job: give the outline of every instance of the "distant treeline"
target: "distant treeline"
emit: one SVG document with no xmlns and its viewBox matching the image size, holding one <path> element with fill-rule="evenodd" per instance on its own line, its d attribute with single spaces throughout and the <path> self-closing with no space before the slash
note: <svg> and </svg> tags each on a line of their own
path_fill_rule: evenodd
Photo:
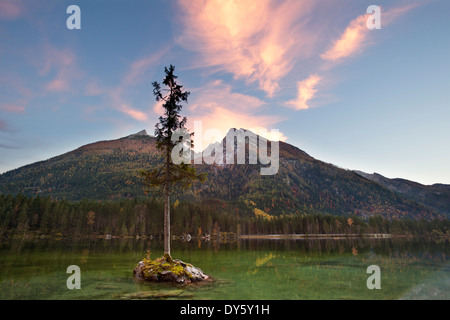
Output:
<svg viewBox="0 0 450 320">
<path fill-rule="evenodd" d="M 37 197 L 29 198 L 24 196 L 0 195 L 0 238 L 30 235 L 53 235 L 60 234 L 64 236 L 99 236 L 108 234 L 114 236 L 161 236 L 163 232 L 163 214 L 164 202 L 154 198 L 146 200 L 128 200 L 105 202 L 84 200 L 78 202 L 56 201 L 48 197 Z M 200 202 L 181 202 L 177 200 L 172 204 L 171 213 L 172 234 L 177 235 L 189 234 L 194 237 L 223 233 L 248 234 L 252 235 L 265 234 L 349 234 L 386 233 L 408 235 L 450 235 L 450 220 L 386 220 L 378 216 L 365 219 L 353 216 L 338 216 L 318 214 L 305 214 L 273 216 L 255 213 L 254 215 L 240 215 L 238 210 L 219 200 L 204 200 Z"/>
</svg>

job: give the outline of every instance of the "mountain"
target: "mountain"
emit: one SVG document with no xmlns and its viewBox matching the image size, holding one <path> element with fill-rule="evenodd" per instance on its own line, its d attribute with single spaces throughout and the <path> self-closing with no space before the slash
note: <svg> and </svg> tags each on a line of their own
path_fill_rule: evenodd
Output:
<svg viewBox="0 0 450 320">
<path fill-rule="evenodd" d="M 249 139 L 246 143 L 246 164 L 197 164 L 197 169 L 208 174 L 207 182 L 194 184 L 190 190 L 173 195 L 172 199 L 189 200 L 204 199 L 230 205 L 236 213 L 269 217 L 273 215 L 292 215 L 316 213 L 328 213 L 338 215 L 354 214 L 363 217 L 378 215 L 391 219 L 406 218 L 444 218 L 448 212 L 437 211 L 414 200 L 408 198 L 352 171 L 345 170 L 313 158 L 299 148 L 283 142 L 279 142 L 279 169 L 276 175 L 261 175 L 261 167 L 268 167 L 260 163 L 248 164 L 249 154 L 253 147 L 260 151 L 260 144 L 253 145 Z M 142 131 L 138 133 L 115 140 L 92 143 L 57 157 L 25 166 L 0 175 L 0 194 L 15 194 L 22 193 L 28 196 L 49 196 L 57 199 L 80 200 L 84 198 L 102 201 L 145 196 L 139 173 L 141 170 L 151 168 L 162 161 L 161 155 L 156 148 L 156 139 Z M 241 133 L 252 133 L 240 128 Z M 270 142 L 268 152 L 273 152 Z M 236 160 L 237 154 L 236 148 L 233 154 Z M 222 145 L 226 145 L 225 138 Z"/>
<path fill-rule="evenodd" d="M 415 182 L 399 178 L 391 179 L 385 177 L 377 173 L 370 174 L 359 171 L 354 171 L 358 174 L 387 188 L 392 191 L 399 193 L 408 198 L 417 202 L 422 203 L 442 213 L 450 213 L 450 185 L 441 184 L 425 185 Z"/>
<path fill-rule="evenodd" d="M 139 172 L 146 167 L 157 164 L 160 160 L 160 156 L 156 147 L 155 138 L 148 135 L 144 131 L 120 139 L 109 141 L 101 141 L 83 146 L 75 150 L 59 156 L 22 167 L 0 175 L 0 193 L 16 194 L 22 193 L 28 196 L 38 195 L 43 196 L 50 196 L 58 199 L 79 200 L 85 198 L 103 200 L 131 197 L 143 194 L 140 182 L 138 180 Z"/>
</svg>

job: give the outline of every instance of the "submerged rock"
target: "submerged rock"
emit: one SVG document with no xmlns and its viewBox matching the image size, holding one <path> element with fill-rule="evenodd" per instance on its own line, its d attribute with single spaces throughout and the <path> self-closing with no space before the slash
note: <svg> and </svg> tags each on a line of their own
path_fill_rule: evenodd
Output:
<svg viewBox="0 0 450 320">
<path fill-rule="evenodd" d="M 141 300 L 148 299 L 164 299 L 176 297 L 185 297 L 182 290 L 164 290 L 160 291 L 144 291 L 131 293 L 123 294 L 118 297 L 121 300 L 132 300 L 143 299 Z"/>
<path fill-rule="evenodd" d="M 175 282 L 181 284 L 202 281 L 210 279 L 210 277 L 204 273 L 201 269 L 177 259 L 173 259 L 170 257 L 165 256 L 154 260 L 149 259 L 145 259 L 139 262 L 133 272 L 135 278 L 140 280 L 160 282 L 160 281 Z"/>
</svg>

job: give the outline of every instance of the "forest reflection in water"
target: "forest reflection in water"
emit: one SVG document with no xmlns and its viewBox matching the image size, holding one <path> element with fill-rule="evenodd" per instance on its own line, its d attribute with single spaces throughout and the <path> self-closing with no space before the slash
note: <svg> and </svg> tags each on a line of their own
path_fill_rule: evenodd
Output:
<svg viewBox="0 0 450 320">
<path fill-rule="evenodd" d="M 277 240 L 255 239 L 230 242 L 202 241 L 172 241 L 172 256 L 189 262 L 201 268 L 215 279 L 213 283 L 203 286 L 174 286 L 170 284 L 143 283 L 133 279 L 132 272 L 135 265 L 150 251 L 153 258 L 162 255 L 162 244 L 160 240 L 128 239 L 60 239 L 13 240 L 0 242 L 0 299 L 97 299 L 158 298 L 157 292 L 171 290 L 177 294 L 163 297 L 170 299 L 367 299 L 449 299 L 450 278 L 450 268 L 446 260 L 449 253 L 448 240 L 433 241 L 422 238 L 386 239 L 281 239 Z M 67 275 L 66 270 L 69 265 L 79 265 L 82 276 L 82 290 L 68 290 L 66 286 Z M 371 265 L 379 265 L 381 272 L 382 290 L 370 290 L 366 288 L 367 268 Z"/>
</svg>

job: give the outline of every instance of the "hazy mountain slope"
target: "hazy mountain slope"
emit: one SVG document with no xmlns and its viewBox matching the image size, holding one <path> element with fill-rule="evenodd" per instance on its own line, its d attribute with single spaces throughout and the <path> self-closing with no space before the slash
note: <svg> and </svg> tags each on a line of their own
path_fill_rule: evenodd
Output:
<svg viewBox="0 0 450 320">
<path fill-rule="evenodd" d="M 395 178 L 397 179 L 390 179 L 376 173 L 370 174 L 359 171 L 354 171 L 358 174 L 387 188 L 392 191 L 399 193 L 410 199 L 426 205 L 440 212 L 450 214 L 450 185 L 439 184 L 427 185 L 423 185 L 419 183 L 403 179 Z"/>
<path fill-rule="evenodd" d="M 102 141 L 86 145 L 68 153 L 7 172 L 0 176 L 0 192 L 13 194 L 22 193 L 29 196 L 33 195 L 50 196 L 60 199 L 77 200 L 84 198 L 104 200 L 143 194 L 141 184 L 137 179 L 139 171 L 160 161 L 160 158 L 155 146 L 155 139 L 147 135 L 130 135 L 132 136 L 110 141 Z"/>
</svg>

